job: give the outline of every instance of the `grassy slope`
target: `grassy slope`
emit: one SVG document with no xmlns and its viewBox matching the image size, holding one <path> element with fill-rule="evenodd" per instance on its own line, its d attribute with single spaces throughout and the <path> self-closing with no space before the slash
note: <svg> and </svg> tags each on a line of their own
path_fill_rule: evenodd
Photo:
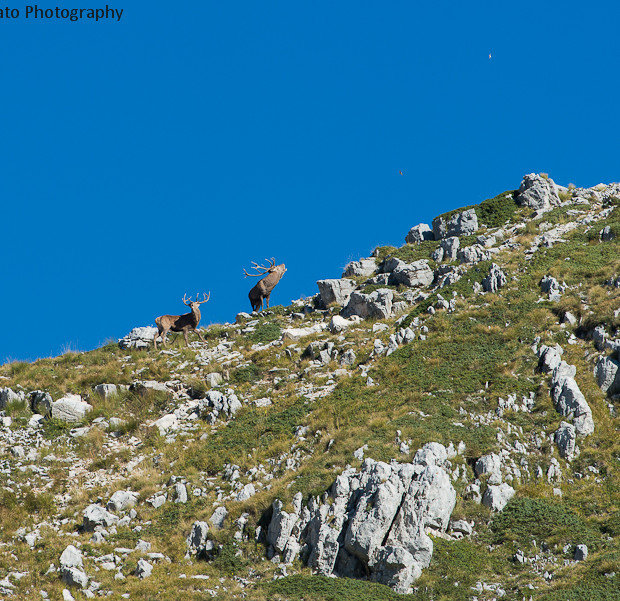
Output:
<svg viewBox="0 0 620 601">
<path fill-rule="evenodd" d="M 436 540 L 432 564 L 417 584 L 416 599 L 470 599 L 477 581 L 500 583 L 510 591 L 506 598 L 617 600 L 620 574 L 619 460 L 618 420 L 610 417 L 603 393 L 596 386 L 587 354 L 592 344 L 566 345 L 568 330 L 558 325 L 558 311 L 568 308 L 589 324 L 620 325 L 612 313 L 620 304 L 620 293 L 601 287 L 605 279 L 620 271 L 619 240 L 602 244 L 583 228 L 568 235 L 569 242 L 539 252 L 532 261 L 525 261 L 520 250 L 501 258 L 501 265 L 508 265 L 509 282 L 499 295 L 474 296 L 471 285 L 486 275 L 487 265 L 480 265 L 441 295 L 448 297 L 453 290 L 464 296 L 456 313 L 427 316 L 425 309 L 432 299 L 411 312 L 421 316 L 430 330 L 427 341 L 416 341 L 379 361 L 370 373 L 379 386 L 368 388 L 359 376 L 342 379 L 331 396 L 311 402 L 298 392 L 294 381 L 275 382 L 269 370 L 276 368 L 297 374 L 309 364 L 275 349 L 250 351 L 252 342 L 267 342 L 284 323 L 282 314 L 261 318 L 261 327 L 250 342 L 236 330 L 226 334 L 251 362 L 253 375 L 232 371 L 238 394 L 259 397 L 267 393 L 277 401 L 268 408 L 244 407 L 230 424 L 213 430 L 200 423 L 196 435 L 166 445 L 159 435 L 145 432 L 141 424 L 171 408 L 170 400 L 163 395 L 126 393 L 111 401 L 94 400 L 95 410 L 89 418 L 118 415 L 129 421 L 123 441 L 136 433 L 143 441 L 142 453 L 160 453 L 159 466 L 147 466 L 122 484 L 146 498 L 174 473 L 199 482 L 204 476 L 217 477 L 226 464 L 234 461 L 242 470 L 274 459 L 272 487 L 244 503 L 227 503 L 231 515 L 224 530 L 213 534 L 224 546 L 224 551 L 214 563 L 183 563 L 184 537 L 194 519 L 208 519 L 216 495 L 154 510 L 140 504 L 140 519 L 152 521 L 140 534 L 125 528 L 93 552 L 101 554 L 144 538 L 174 560 L 143 583 L 130 576 L 124 583 L 113 582 L 113 571 L 95 574 L 102 587 L 130 593 L 132 599 L 172 598 L 204 599 L 204 589 L 220 587 L 218 598 L 238 598 L 240 591 L 230 575 L 270 574 L 274 567 L 264 560 L 264 548 L 252 542 L 231 543 L 234 520 L 243 512 L 250 513 L 250 529 L 257 525 L 276 496 L 288 501 L 298 489 L 306 495 L 322 493 L 347 464 L 356 464 L 351 451 L 368 443 L 367 455 L 379 459 L 402 458 L 394 439 L 397 428 L 411 443 L 412 452 L 429 440 L 467 444 L 466 456 L 455 459 L 473 480 L 471 461 L 485 453 L 498 450 L 497 428 L 502 426 L 506 439 L 517 440 L 502 423 L 477 424 L 459 410 L 480 414 L 496 410 L 498 398 L 512 393 L 537 395 L 534 412 L 504 415 L 504 419 L 523 429 L 520 441 L 543 428 L 552 433 L 562 419 L 554 410 L 548 393 L 548 377 L 537 373 L 535 357 L 528 346 L 537 334 L 547 343 L 559 342 L 566 349 L 565 360 L 577 366 L 577 380 L 593 410 L 597 431 L 579 444 L 582 452 L 570 468 L 560 459 L 565 474 L 560 501 L 545 480 L 522 479 L 516 499 L 496 518 L 482 506 L 459 499 L 454 516 L 476 519 L 477 536 L 471 540 L 453 541 Z M 66 355 L 29 364 L 17 363 L 2 367 L 7 386 L 50 390 L 55 397 L 62 392 L 86 393 L 99 382 L 130 383 L 139 369 L 141 378 L 167 380 L 176 370 L 169 357 L 145 352 L 126 353 L 111 345 L 90 353 Z M 294 566 L 299 575 L 246 590 L 249 599 L 400 599 L 389 588 L 370 583 L 312 577 L 299 563 Z M 59 471 L 49 492 L 3 491 L 0 518 L 5 536 L 14 533 L 17 526 L 55 514 L 52 493 L 70 491 L 80 506 L 63 512 L 71 520 L 62 528 L 69 534 L 75 532 L 74 511 L 108 490 L 81 491 Z M 22 542 L 13 551 L 30 575 L 18 583 L 25 598 L 38 598 L 38 588 L 59 594 L 60 584 L 44 573 L 70 541 L 46 530 L 34 553 Z M 57 423 L 46 426 L 47 436 L 85 462 L 89 470 L 107 469 L 110 473 L 125 463 L 130 455 L 106 454 L 104 438 L 95 432 L 77 441 L 56 438 L 64 431 Z M 563 546 L 587 542 L 591 555 L 585 563 L 565 568 L 548 567 L 554 577 L 549 581 L 511 559 L 517 548 L 533 558 L 544 541 L 561 563 Z M 558 305 L 539 301 L 538 281 L 548 272 L 572 286 Z M 274 462 L 294 445 L 308 458 L 295 473 Z M 375 336 L 362 328 L 347 335 L 361 357 L 368 352 Z M 536 463 L 545 469 L 557 451 L 547 442 L 528 459 L 531 473 Z M 298 424 L 309 425 L 309 439 L 300 445 L 292 433 Z M 9 407 L 18 429 L 28 414 L 22 407 Z M 0 552 L 0 570 L 14 569 L 16 561 L 7 553 Z M 193 359 L 193 351 L 178 347 L 177 363 Z M 208 582 L 178 578 L 180 574 L 210 574 Z M 544 219 L 561 223 L 567 213 L 559 209 Z M 137 558 L 124 559 L 124 574 L 130 573 Z M 618 208 L 606 222 L 618 228 Z M 529 225 L 522 238 L 526 243 L 535 231 Z M 77 536 L 88 547 L 88 534 Z M 213 340 L 224 332 L 209 330 Z M 205 442 L 199 438 L 203 431 L 210 433 Z M 596 465 L 598 478 L 587 470 Z M 575 479 L 571 470 L 585 475 Z"/>
</svg>

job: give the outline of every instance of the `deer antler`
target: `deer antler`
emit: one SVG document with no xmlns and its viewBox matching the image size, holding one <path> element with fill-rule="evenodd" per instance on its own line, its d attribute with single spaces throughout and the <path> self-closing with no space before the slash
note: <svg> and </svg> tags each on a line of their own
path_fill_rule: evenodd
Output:
<svg viewBox="0 0 620 601">
<path fill-rule="evenodd" d="M 273 267 L 275 263 L 275 259 L 273 259 L 273 262 L 267 267 L 260 265 L 253 261 L 250 262 L 253 264 L 252 270 L 253 269 L 260 272 L 259 273 L 253 274 L 249 274 L 244 268 L 245 277 L 261 277 L 270 271 Z M 269 264 L 270 262 L 268 259 L 267 261 Z M 262 272 L 258 270 L 263 270 Z"/>
<path fill-rule="evenodd" d="M 202 304 L 207 302 L 209 300 L 210 296 L 210 292 L 209 291 L 208 295 L 204 293 L 203 294 L 203 300 L 199 302 L 198 301 L 198 294 L 197 296 L 197 300 L 198 304 Z"/>
<path fill-rule="evenodd" d="M 186 294 L 184 294 L 182 301 L 186 306 L 190 306 L 192 301 L 191 298 L 191 296 L 188 300 L 186 297 Z"/>
</svg>

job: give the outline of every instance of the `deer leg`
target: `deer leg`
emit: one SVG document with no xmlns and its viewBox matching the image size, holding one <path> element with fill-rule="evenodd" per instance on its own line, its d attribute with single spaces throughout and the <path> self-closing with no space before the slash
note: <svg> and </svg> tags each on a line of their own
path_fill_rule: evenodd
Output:
<svg viewBox="0 0 620 601">
<path fill-rule="evenodd" d="M 199 337 L 202 342 L 206 343 L 206 341 L 199 330 L 197 328 L 195 331 L 196 333 Z"/>
<path fill-rule="evenodd" d="M 187 346 L 189 347 L 188 332 L 188 330 L 184 328 L 183 331 L 184 338 Z"/>
<path fill-rule="evenodd" d="M 269 301 L 270 295 L 268 295 L 264 298 L 266 298 L 266 307 L 269 308 Z"/>
</svg>

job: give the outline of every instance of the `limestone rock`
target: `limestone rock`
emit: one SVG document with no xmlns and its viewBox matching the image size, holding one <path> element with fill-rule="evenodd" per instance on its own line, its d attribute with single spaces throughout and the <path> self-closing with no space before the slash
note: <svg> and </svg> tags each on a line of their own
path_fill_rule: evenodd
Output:
<svg viewBox="0 0 620 601">
<path fill-rule="evenodd" d="M 179 422 L 177 416 L 173 414 L 167 414 L 161 418 L 151 423 L 151 427 L 156 428 L 159 430 L 160 435 L 164 436 L 170 431 L 179 430 Z"/>
<path fill-rule="evenodd" d="M 491 453 L 481 457 L 476 463 L 474 469 L 477 476 L 489 475 L 489 484 L 498 484 L 502 481 L 501 472 L 501 457 L 495 453 Z"/>
<path fill-rule="evenodd" d="M 227 516 L 228 512 L 225 507 L 221 506 L 216 508 L 211 516 L 209 520 L 214 527 L 218 529 L 222 527 Z"/>
<path fill-rule="evenodd" d="M 52 405 L 53 401 L 51 396 L 48 392 L 37 390 L 29 393 L 28 397 L 30 406 L 33 413 L 48 416 L 51 412 Z"/>
<path fill-rule="evenodd" d="M 158 335 L 158 329 L 155 327 L 147 326 L 145 327 L 138 327 L 131 330 L 131 332 L 119 340 L 119 346 L 123 349 L 147 349 L 151 346 L 156 335 Z"/>
<path fill-rule="evenodd" d="M 118 394 L 118 387 L 114 384 L 100 384 L 94 387 L 94 392 L 105 399 Z"/>
<path fill-rule="evenodd" d="M 383 319 L 388 317 L 392 314 L 393 291 L 389 289 L 380 289 L 368 294 L 364 294 L 360 292 L 352 292 L 348 303 L 342 312 L 343 317 L 348 317 L 356 315 L 364 319 L 369 318 L 374 318 Z"/>
<path fill-rule="evenodd" d="M 109 527 L 117 523 L 119 519 L 118 517 L 111 513 L 101 506 L 96 504 L 91 504 L 83 511 L 83 530 L 87 531 L 94 531 L 97 526 L 101 526 L 105 528 Z"/>
<path fill-rule="evenodd" d="M 152 572 L 153 568 L 152 564 L 151 564 L 142 558 L 138 560 L 136 569 L 134 574 L 141 580 L 146 578 L 150 576 Z"/>
<path fill-rule="evenodd" d="M 70 567 L 82 568 L 83 566 L 82 553 L 74 546 L 69 544 L 65 549 L 61 555 L 59 560 L 61 568 L 72 568 Z"/>
<path fill-rule="evenodd" d="M 421 242 L 425 240 L 434 240 L 434 235 L 432 230 L 427 224 L 421 223 L 410 229 L 405 239 L 405 242 L 410 244 L 417 243 Z"/>
<path fill-rule="evenodd" d="M 412 464 L 386 463 L 365 458 L 359 471 L 349 468 L 337 477 L 328 494 L 320 498 L 311 498 L 307 506 L 302 508 L 300 494 L 293 500 L 294 512 L 284 512 L 280 500 L 274 501 L 267 539 L 272 554 L 281 553 L 286 563 L 291 561 L 301 548 L 308 565 L 319 574 L 371 579 L 388 585 L 401 592 L 406 592 L 431 560 L 433 544 L 426 532 L 429 528 L 439 533 L 445 531 L 456 501 L 456 495 L 449 475 L 442 467 L 447 458 L 447 449 L 438 443 L 429 443 L 417 452 Z"/>
<path fill-rule="evenodd" d="M 620 393 L 620 362 L 612 357 L 601 357 L 597 363 L 594 372 L 598 384 L 602 391 L 612 395 Z"/>
<path fill-rule="evenodd" d="M 552 375 L 552 381 L 551 394 L 557 411 L 564 416 L 572 416 L 574 425 L 578 435 L 585 436 L 591 434 L 594 430 L 594 424 L 591 410 L 585 398 L 581 392 L 574 378 L 576 371 L 575 367 L 567 364 L 566 362 L 562 361 L 559 366 L 554 369 Z"/>
<path fill-rule="evenodd" d="M 436 217 L 433 221 L 432 226 L 435 240 L 439 240 L 453 236 L 469 235 L 475 233 L 478 229 L 478 220 L 475 210 L 472 208 L 453 215 L 447 218 L 442 216 Z"/>
<path fill-rule="evenodd" d="M 560 455 L 568 461 L 570 461 L 575 457 L 576 441 L 576 431 L 574 426 L 566 422 L 562 421 L 558 429 L 554 435 L 554 439 L 557 445 Z"/>
<path fill-rule="evenodd" d="M 76 567 L 67 567 L 61 569 L 62 579 L 67 585 L 71 586 L 75 586 L 85 589 L 88 585 L 89 578 L 86 573 L 82 570 Z"/>
<path fill-rule="evenodd" d="M 209 530 L 208 522 L 200 521 L 195 521 L 192 526 L 190 533 L 186 539 L 189 554 L 195 553 L 199 553 L 204 547 L 207 541 L 207 537 Z"/>
<path fill-rule="evenodd" d="M 516 203 L 521 206 L 526 206 L 535 210 L 546 209 L 560 204 L 557 187 L 552 180 L 533 173 L 524 176 L 515 198 Z"/>
<path fill-rule="evenodd" d="M 551 347 L 542 344 L 537 353 L 539 360 L 539 369 L 544 372 L 552 372 L 555 368 L 559 366 L 563 359 L 561 359 L 563 352 L 562 348 L 558 345 Z"/>
<path fill-rule="evenodd" d="M 343 306 L 346 304 L 351 294 L 357 287 L 356 281 L 348 279 L 325 279 L 317 281 L 320 300 L 323 306 L 327 307 L 333 303 Z"/>
<path fill-rule="evenodd" d="M 434 276 L 433 272 L 430 268 L 427 260 L 423 259 L 410 263 L 406 263 L 402 262 L 392 270 L 388 281 L 390 285 L 397 285 L 401 284 L 410 287 L 426 286 L 432 283 Z"/>
<path fill-rule="evenodd" d="M 20 402 L 24 400 L 24 393 L 20 391 L 19 393 L 14 392 L 11 388 L 5 387 L 0 389 L 0 410 L 4 409 L 8 403 Z"/>
<path fill-rule="evenodd" d="M 218 418 L 222 419 L 231 419 L 242 406 L 232 389 L 228 389 L 225 394 L 219 391 L 211 390 L 206 393 L 205 398 L 199 401 L 199 413 L 208 423 L 213 424 Z"/>
<path fill-rule="evenodd" d="M 407 594 L 412 591 L 412 583 L 416 581 L 421 575 L 422 570 L 420 565 L 408 551 L 401 547 L 385 546 L 378 550 L 372 560 L 370 566 L 372 570 L 372 580 L 389 586 L 398 593 Z"/>
<path fill-rule="evenodd" d="M 501 511 L 516 492 L 511 486 L 506 483 L 503 483 L 499 485 L 489 485 L 484 494 L 482 499 L 482 503 L 493 511 Z"/>
<path fill-rule="evenodd" d="M 573 557 L 575 561 L 585 561 L 588 555 L 588 549 L 586 545 L 584 544 L 579 544 L 578 546 L 577 544 Z"/>
<path fill-rule="evenodd" d="M 374 258 L 365 258 L 358 261 L 349 262 L 346 266 L 342 275 L 343 278 L 352 277 L 365 276 L 367 277 L 373 275 L 377 268 L 376 261 Z"/>
<path fill-rule="evenodd" d="M 51 410 L 51 417 L 62 421 L 71 423 L 78 422 L 84 419 L 87 413 L 92 410 L 92 406 L 83 400 L 80 395 L 68 394 L 52 403 Z"/>
<path fill-rule="evenodd" d="M 461 264 L 475 264 L 479 262 L 489 260 L 492 255 L 485 248 L 478 244 L 473 244 L 473 245 L 460 249 L 457 253 L 457 258 Z"/>
<path fill-rule="evenodd" d="M 458 236 L 452 236 L 442 240 L 439 248 L 443 249 L 443 253 L 442 260 L 453 260 L 457 258 L 457 253 L 460 245 L 460 241 Z"/>
<path fill-rule="evenodd" d="M 328 326 L 329 331 L 335 334 L 343 331 L 354 325 L 358 324 L 362 320 L 357 316 L 353 315 L 350 319 L 346 319 L 339 315 L 334 315 L 331 320 Z"/>
<path fill-rule="evenodd" d="M 139 494 L 135 492 L 127 490 L 128 491 L 118 490 L 111 497 L 106 506 L 107 510 L 114 512 L 123 511 L 127 509 L 130 509 L 135 506 L 139 498 Z"/>
<path fill-rule="evenodd" d="M 507 283 L 507 277 L 497 264 L 493 263 L 487 276 L 482 281 L 482 286 L 484 291 L 487 292 L 495 293 Z"/>
</svg>

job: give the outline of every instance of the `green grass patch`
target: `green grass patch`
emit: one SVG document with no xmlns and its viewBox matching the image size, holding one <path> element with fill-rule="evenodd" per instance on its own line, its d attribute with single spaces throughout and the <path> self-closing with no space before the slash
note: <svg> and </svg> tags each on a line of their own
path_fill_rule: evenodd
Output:
<svg viewBox="0 0 620 601">
<path fill-rule="evenodd" d="M 267 597 L 274 600 L 301 601 L 400 601 L 408 599 L 420 598 L 412 595 L 401 595 L 394 592 L 387 586 L 375 583 L 345 578 L 330 578 L 323 576 L 296 575 L 259 585 L 260 589 L 266 593 Z"/>
<path fill-rule="evenodd" d="M 276 323 L 264 323 L 257 326 L 255 330 L 247 335 L 247 339 L 253 343 L 262 344 L 266 344 L 280 338 L 282 334 L 281 328 Z"/>
<path fill-rule="evenodd" d="M 585 520 L 557 500 L 549 501 L 545 499 L 517 498 L 510 501 L 503 511 L 495 516 L 490 526 L 493 542 L 497 544 L 513 541 L 519 544 L 529 544 L 533 538 L 539 542 L 545 541 L 551 546 L 555 544 L 562 546 L 567 543 L 575 544 L 586 544 L 591 552 L 602 545 L 601 533 L 588 525 Z"/>
</svg>

